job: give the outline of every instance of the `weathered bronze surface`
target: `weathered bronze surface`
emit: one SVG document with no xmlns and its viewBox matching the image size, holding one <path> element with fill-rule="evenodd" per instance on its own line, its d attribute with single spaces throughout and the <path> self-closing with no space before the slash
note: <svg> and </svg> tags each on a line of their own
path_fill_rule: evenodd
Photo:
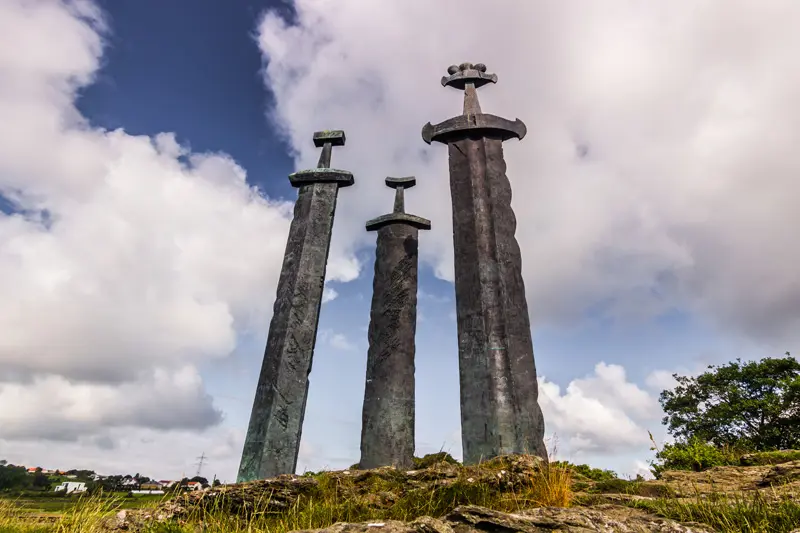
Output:
<svg viewBox="0 0 800 533">
<path fill-rule="evenodd" d="M 462 440 L 464 463 L 469 464 L 500 455 L 519 453 L 530 453 L 546 458 L 543 417 L 538 401 L 538 387 L 519 246 L 515 238 L 516 220 L 511 204 L 511 187 L 507 177 L 502 145 L 503 140 L 525 137 L 526 127 L 520 120 L 513 121 L 481 113 L 476 88 L 497 81 L 496 75 L 486 74 L 486 65 L 466 63 L 448 68 L 449 76 L 442 78 L 442 85 L 465 90 L 463 114 L 436 125 L 426 124 L 422 131 L 423 141 L 448 144 L 454 239 L 456 300 L 459 347 Z"/>
<path fill-rule="evenodd" d="M 386 185 L 397 189 L 393 213 L 376 218 L 366 224 L 367 231 L 378 231 L 370 324 L 368 333 L 369 344 L 364 403 L 362 415 L 361 452 L 360 467 L 365 470 L 387 465 L 410 469 L 413 465 L 415 417 L 415 345 L 418 269 L 418 235 L 420 229 L 430 229 L 430 221 L 404 212 L 404 189 L 415 186 L 415 178 L 386 178 Z"/>
<path fill-rule="evenodd" d="M 289 176 L 290 182 L 299 190 L 289 234 L 264 356 L 238 474 L 238 482 L 270 478 L 280 474 L 295 473 L 312 363 L 337 197 L 339 188 L 354 184 L 353 175 L 346 171 L 330 169 L 332 147 L 345 145 L 344 131 L 315 132 L 314 144 L 322 149 L 317 169 L 297 172 Z"/>
</svg>

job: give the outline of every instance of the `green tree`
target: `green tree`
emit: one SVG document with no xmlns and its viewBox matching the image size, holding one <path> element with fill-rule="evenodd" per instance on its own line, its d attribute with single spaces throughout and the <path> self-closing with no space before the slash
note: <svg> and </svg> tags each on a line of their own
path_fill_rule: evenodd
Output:
<svg viewBox="0 0 800 533">
<path fill-rule="evenodd" d="M 33 487 L 42 489 L 49 488 L 50 484 L 51 484 L 50 479 L 47 475 L 39 471 L 34 474 L 32 482 Z"/>
<path fill-rule="evenodd" d="M 0 490 L 14 490 L 23 489 L 29 487 L 31 483 L 31 476 L 28 475 L 25 468 L 20 466 L 4 465 L 0 467 Z"/>
<path fill-rule="evenodd" d="M 663 391 L 660 396 L 660 402 L 666 414 L 662 421 L 673 436 L 684 441 L 696 439 L 719 446 L 732 446 L 749 448 L 758 451 L 767 450 L 800 448 L 800 363 L 787 352 L 785 358 L 765 358 L 758 362 L 742 363 L 740 359 L 723 366 L 710 366 L 708 371 L 696 377 L 672 375 L 679 382 L 675 389 Z"/>
</svg>

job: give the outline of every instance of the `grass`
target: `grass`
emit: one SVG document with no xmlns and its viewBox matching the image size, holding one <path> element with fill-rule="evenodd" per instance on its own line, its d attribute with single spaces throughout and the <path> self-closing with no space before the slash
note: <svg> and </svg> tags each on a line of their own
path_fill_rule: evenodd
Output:
<svg viewBox="0 0 800 533">
<path fill-rule="evenodd" d="M 744 466 L 771 465 L 800 460 L 800 450 L 779 450 L 777 451 L 768 451 L 742 455 L 739 459 L 739 463 Z"/>
<path fill-rule="evenodd" d="M 409 521 L 422 516 L 443 516 L 459 505 L 478 505 L 502 511 L 514 511 L 537 506 L 568 506 L 571 501 L 571 472 L 567 468 L 545 466 L 527 482 L 510 490 L 501 483 L 478 482 L 474 476 L 477 469 L 460 468 L 457 477 L 448 484 L 433 484 L 408 491 L 404 474 L 390 470 L 372 474 L 360 479 L 327 473 L 315 474 L 318 484 L 316 490 L 298 499 L 287 509 L 281 512 L 239 513 L 233 514 L 227 511 L 225 501 L 216 501 L 214 507 L 195 511 L 186 522 L 205 524 L 205 532 L 259 532 L 282 533 L 293 530 L 322 528 L 337 522 L 356 522 L 394 520 Z M 269 509 L 268 501 L 263 501 L 253 506 L 258 509 Z M 177 531 L 169 526 L 153 530 L 159 532 Z M 491 471 L 493 467 L 480 467 Z M 496 472 L 502 477 L 499 467 Z"/>
<path fill-rule="evenodd" d="M 673 498 L 676 492 L 670 486 L 660 483 L 646 482 L 635 480 L 615 479 L 599 481 L 590 489 L 589 493 L 600 494 L 605 494 L 614 493 L 656 498 Z"/>
<path fill-rule="evenodd" d="M 12 502 L 18 511 L 38 513 L 62 513 L 78 505 L 83 505 L 86 500 L 86 496 L 81 497 L 77 495 L 71 496 L 41 497 L 43 496 L 30 497 L 23 495 L 18 497 L 14 496 L 4 497 L 0 495 L 0 501 Z M 130 509 L 146 507 L 156 502 L 160 502 L 164 499 L 164 495 L 140 495 L 126 498 L 126 493 L 113 493 L 96 499 L 101 500 L 112 500 L 121 502 L 125 508 Z"/>
<path fill-rule="evenodd" d="M 685 501 L 673 498 L 661 498 L 650 501 L 633 501 L 629 505 L 654 513 L 663 517 L 683 522 L 697 522 L 705 524 L 722 533 L 787 533 L 800 526 L 800 502 L 789 500 L 770 502 L 759 492 L 751 495 L 743 494 L 718 494 L 710 498 L 697 497 L 690 501 Z"/>
<path fill-rule="evenodd" d="M 235 490 L 228 493 L 229 501 L 222 497 L 211 500 L 208 506 L 190 506 L 187 514 L 171 522 L 145 524 L 142 533 L 186 533 L 200 531 L 207 533 L 286 533 L 293 530 L 322 528 L 337 522 L 355 522 L 395 520 L 410 521 L 421 516 L 443 516 L 459 505 L 471 504 L 507 512 L 542 506 L 570 506 L 573 502 L 572 488 L 583 479 L 573 464 L 553 462 L 541 467 L 532 475 L 511 481 L 507 463 L 489 461 L 477 467 L 443 464 L 430 469 L 450 469 L 451 477 L 439 476 L 448 483 L 432 481 L 413 486 L 403 473 L 390 470 L 342 473 L 325 472 L 310 475 L 314 480 L 309 489 L 283 508 L 276 504 L 282 498 L 277 492 L 260 494 L 260 500 L 250 500 L 249 512 L 241 512 L 242 499 Z M 788 533 L 800 524 L 800 502 L 768 499 L 761 493 L 695 495 L 691 498 L 676 498 L 671 488 L 665 484 L 615 478 L 605 473 L 591 473 L 596 478 L 587 499 L 582 498 L 579 504 L 586 505 L 608 493 L 632 494 L 649 498 L 632 500 L 624 504 L 673 520 L 705 524 L 722 533 Z M 27 500 L 0 500 L 0 533 L 99 533 L 104 519 L 123 509 L 138 505 L 156 507 L 153 498 L 137 500 L 115 497 L 82 497 L 55 514 L 36 513 L 48 506 L 34 507 L 38 503 Z M 235 504 L 240 506 L 238 513 L 230 511 Z"/>
<path fill-rule="evenodd" d="M 251 512 L 230 513 L 230 502 L 217 497 L 208 507 L 193 506 L 188 516 L 181 517 L 181 522 L 153 523 L 146 527 L 147 533 L 182 533 L 192 531 L 200 524 L 205 533 L 283 533 L 294 530 L 322 528 L 337 522 L 354 522 L 392 520 L 409 521 L 422 516 L 443 516 L 459 505 L 473 504 L 508 512 L 539 506 L 569 506 L 571 502 L 571 469 L 557 465 L 545 465 L 523 482 L 505 483 L 503 465 L 490 462 L 478 467 L 459 467 L 455 478 L 446 484 L 428 483 L 416 488 L 407 484 L 404 474 L 389 470 L 359 477 L 323 472 L 313 476 L 317 482 L 314 489 L 294 501 L 287 509 L 269 512 L 263 510 L 276 508 L 270 504 L 271 494 L 266 494 L 250 508 Z M 103 520 L 126 506 L 123 500 L 98 497 L 85 498 L 49 522 L 36 524 L 26 512 L 12 502 L 5 502 L 0 509 L 0 533 L 89 533 L 99 531 Z M 237 499 L 234 491 L 230 500 Z M 480 470 L 484 477 L 477 479 Z"/>
</svg>

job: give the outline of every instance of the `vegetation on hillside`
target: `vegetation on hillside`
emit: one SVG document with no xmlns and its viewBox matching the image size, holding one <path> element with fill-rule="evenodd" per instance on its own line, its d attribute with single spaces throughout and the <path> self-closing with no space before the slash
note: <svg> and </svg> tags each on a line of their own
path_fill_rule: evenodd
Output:
<svg viewBox="0 0 800 533">
<path fill-rule="evenodd" d="M 362 472 L 355 464 L 349 471 L 310 473 L 295 479 L 259 482 L 246 486 L 219 487 L 209 493 L 169 495 L 169 501 L 125 500 L 96 484 L 92 494 L 69 498 L 69 504 L 47 510 L 46 499 L 0 500 L 0 531 L 12 533 L 68 533 L 106 530 L 120 509 L 153 506 L 151 511 L 134 511 L 126 516 L 154 517 L 169 511 L 170 521 L 141 523 L 149 533 L 187 533 L 201 528 L 206 533 L 276 533 L 325 527 L 334 523 L 397 520 L 409 521 L 422 516 L 440 517 L 463 505 L 476 505 L 509 513 L 540 506 L 579 507 L 611 502 L 682 522 L 699 522 L 722 532 L 785 533 L 800 525 L 800 502 L 790 496 L 800 483 L 800 364 L 788 354 L 785 358 L 743 363 L 739 360 L 694 377 L 676 376 L 677 386 L 662 393 L 660 399 L 666 415 L 663 422 L 676 441 L 659 447 L 653 440 L 655 456 L 651 464 L 656 481 L 620 479 L 615 472 L 562 461 L 541 462 L 531 457 L 496 458 L 479 465 L 463 466 L 445 452 L 414 459 L 413 473 L 387 469 Z M 0 462 L 0 492 L 30 491 L 59 479 Z M 736 489 L 718 484 L 720 479 L 737 479 L 740 475 L 751 480 Z M 716 467 L 714 478 L 705 479 L 705 470 Z"/>
<path fill-rule="evenodd" d="M 723 366 L 709 366 L 709 371 L 695 377 L 674 375 L 679 385 L 674 389 L 661 392 L 660 401 L 666 415 L 662 421 L 674 437 L 684 440 L 697 439 L 717 446 L 756 451 L 787 449 L 800 449 L 800 363 L 787 352 L 785 358 L 767 358 L 742 364 L 740 359 Z"/>
<path fill-rule="evenodd" d="M 35 496 L 39 493 L 50 493 L 56 485 L 66 482 L 79 482 L 84 483 L 88 493 L 103 492 L 108 493 L 127 492 L 153 482 L 151 478 L 139 474 L 131 475 L 113 475 L 97 478 L 95 472 L 90 470 L 71 470 L 60 473 L 45 474 L 40 467 L 34 472 L 29 472 L 25 467 L 11 464 L 4 460 L 0 460 L 0 494 L 7 496 Z M 199 482 L 204 488 L 210 485 L 207 479 L 201 476 L 196 476 L 191 478 L 185 478 L 175 483 L 173 491 L 184 490 L 189 482 Z M 219 485 L 219 481 L 215 479 L 213 485 Z"/>
<path fill-rule="evenodd" d="M 685 522 L 702 522 L 724 533 L 788 533 L 800 519 L 800 502 L 767 498 L 760 492 L 711 492 L 689 497 L 678 495 L 670 484 L 650 481 L 619 479 L 606 472 L 564 462 L 544 464 L 514 462 L 516 458 L 501 458 L 478 466 L 468 467 L 446 463 L 434 464 L 413 477 L 390 469 L 372 471 L 323 472 L 301 477 L 302 483 L 290 480 L 263 483 L 260 489 L 248 493 L 247 487 L 228 487 L 213 498 L 199 494 L 187 494 L 176 500 L 155 504 L 148 517 L 170 510 L 175 518 L 162 522 L 136 523 L 149 533 L 188 533 L 201 530 L 207 533 L 286 533 L 293 530 L 320 528 L 338 522 L 381 522 L 392 519 L 409 521 L 422 516 L 443 516 L 458 506 L 472 504 L 508 512 L 542 506 L 587 506 L 610 501 L 646 511 L 652 514 Z M 0 505 L 0 531 L 12 533 L 61 533 L 106 531 L 115 524 L 120 509 L 131 508 L 130 502 L 97 494 L 78 498 L 75 504 L 57 516 L 39 515 L 37 520 L 26 510 L 27 519 L 10 503 Z M 595 478 L 577 499 L 571 494 L 577 482 L 585 480 Z M 525 473 L 526 482 L 518 484 L 516 474 Z M 300 497 L 287 498 L 288 491 Z M 498 481 L 504 478 L 510 481 L 504 484 Z"/>
<path fill-rule="evenodd" d="M 652 471 L 657 478 L 666 470 L 689 470 L 700 471 L 716 466 L 747 464 L 747 457 L 756 452 L 772 452 L 773 459 L 800 453 L 780 450 L 800 450 L 800 363 L 787 351 L 785 358 L 770 358 L 743 363 L 739 359 L 724 366 L 709 366 L 709 371 L 695 377 L 674 375 L 678 384 L 674 389 L 662 391 L 660 401 L 666 415 L 662 421 L 677 440 L 660 448 L 653 442 L 654 459 L 651 463 Z"/>
</svg>

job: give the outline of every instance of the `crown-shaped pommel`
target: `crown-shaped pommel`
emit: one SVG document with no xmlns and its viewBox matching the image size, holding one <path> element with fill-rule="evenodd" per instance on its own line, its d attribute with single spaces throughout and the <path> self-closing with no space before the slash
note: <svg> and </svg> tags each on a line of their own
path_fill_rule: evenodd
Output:
<svg viewBox="0 0 800 533">
<path fill-rule="evenodd" d="M 486 74 L 487 67 L 483 64 L 462 63 L 461 65 L 452 65 L 447 70 L 449 76 L 443 76 L 440 83 L 444 86 L 448 86 L 463 90 L 467 84 L 471 83 L 476 88 L 480 87 L 489 83 L 497 83 L 497 78 L 496 74 Z"/>
</svg>

